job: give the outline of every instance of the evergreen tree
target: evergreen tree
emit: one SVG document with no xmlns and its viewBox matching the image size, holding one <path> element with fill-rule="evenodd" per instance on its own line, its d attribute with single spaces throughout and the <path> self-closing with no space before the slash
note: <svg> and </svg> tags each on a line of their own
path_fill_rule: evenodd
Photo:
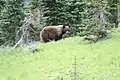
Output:
<svg viewBox="0 0 120 80">
<path fill-rule="evenodd" d="M 17 32 L 23 23 L 23 20 L 25 16 L 29 19 L 28 23 L 30 24 L 31 31 L 29 31 L 30 35 L 29 37 L 35 40 L 39 40 L 39 33 L 41 29 L 45 26 L 50 25 L 61 25 L 59 24 L 67 25 L 71 27 L 71 34 L 72 36 L 77 35 L 83 36 L 86 35 L 86 36 L 93 35 L 98 37 L 96 38 L 102 38 L 107 36 L 107 30 L 112 28 L 110 27 L 118 27 L 118 24 L 120 24 L 120 1 L 118 0 L 30 0 L 32 1 L 26 0 L 1 0 L 0 3 L 0 45 L 4 44 L 4 45 L 8 44 L 12 45 L 17 41 L 20 39 L 16 38 L 16 36 Z M 25 4 L 26 6 L 23 5 Z"/>
<path fill-rule="evenodd" d="M 78 0 L 45 0 L 45 1 L 43 0 L 42 4 L 43 8 L 43 18 L 44 16 L 46 21 L 45 22 L 46 24 L 44 25 L 55 25 L 62 24 L 71 26 L 72 29 L 71 34 L 75 34 L 74 35 L 78 32 L 79 32 L 78 28 L 79 28 L 81 21 L 81 16 L 82 18 L 81 12 L 85 11 L 84 10 L 85 5 L 82 0 L 76 1 Z"/>
<path fill-rule="evenodd" d="M 24 2 L 23 4 L 24 0 L 6 0 L 3 8 L 1 11 L 0 18 L 0 25 L 1 23 L 0 27 L 1 31 L 0 41 L 0 45 L 4 44 L 7 45 L 5 44 L 9 44 L 13 45 L 15 43 L 15 39 L 16 33 L 18 29 L 21 25 L 22 21 L 24 18 L 23 8 L 24 4 Z"/>
<path fill-rule="evenodd" d="M 85 35 L 86 36 L 85 39 L 87 39 L 92 40 L 90 39 L 94 36 L 95 39 L 96 37 L 95 41 L 99 40 L 99 39 L 107 37 L 108 32 L 107 31 L 109 28 L 110 30 L 109 22 L 108 24 L 107 18 L 106 11 L 107 13 L 106 8 L 107 5 L 106 0 L 91 0 L 90 2 L 89 0 L 89 4 L 87 0 L 86 14 L 85 12 L 86 17 L 85 18 L 84 17 L 82 21 L 83 23 L 83 29 L 82 27 L 83 31 L 81 34 L 81 35 Z"/>
<path fill-rule="evenodd" d="M 118 9 L 119 5 L 119 0 L 108 0 L 108 10 L 110 14 L 108 17 L 109 21 L 113 26 L 111 27 L 118 27 L 118 13 L 119 7 Z"/>
</svg>

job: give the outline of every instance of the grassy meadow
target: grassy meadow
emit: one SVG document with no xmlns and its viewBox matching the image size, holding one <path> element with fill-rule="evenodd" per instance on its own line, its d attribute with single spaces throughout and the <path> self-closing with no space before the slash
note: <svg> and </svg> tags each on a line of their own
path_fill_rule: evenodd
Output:
<svg viewBox="0 0 120 80">
<path fill-rule="evenodd" d="M 117 32 L 112 34 L 112 38 L 104 40 L 105 41 L 100 41 L 96 43 L 88 44 L 84 44 L 81 37 L 70 37 L 56 42 L 52 42 L 44 44 L 45 43 L 40 44 L 39 42 L 33 45 L 21 47 L 14 49 L 14 50 L 10 48 L 0 49 L 0 80 L 120 80 L 120 32 Z M 36 47 L 40 50 L 33 53 L 30 47 Z"/>
</svg>

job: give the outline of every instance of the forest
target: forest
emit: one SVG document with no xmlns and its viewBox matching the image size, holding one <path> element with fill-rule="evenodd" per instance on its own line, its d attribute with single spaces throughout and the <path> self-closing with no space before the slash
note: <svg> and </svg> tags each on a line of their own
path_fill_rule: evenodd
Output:
<svg viewBox="0 0 120 80">
<path fill-rule="evenodd" d="M 0 80 L 120 80 L 120 22 L 120 0 L 0 0 Z M 46 43 L 42 43 L 40 40 L 40 31 L 46 26 L 54 26 L 56 25 L 65 25 L 70 26 L 70 31 L 62 36 L 62 39 L 57 41 L 53 41 Z"/>
<path fill-rule="evenodd" d="M 92 37 L 98 38 L 95 41 L 97 40 L 97 41 L 108 36 L 106 35 L 109 34 L 113 28 L 118 28 L 118 27 L 120 23 L 120 1 L 118 0 L 1 0 L 0 3 L 0 45 L 5 46 L 10 45 L 8 46 L 12 46 L 15 45 L 21 38 L 20 44 L 30 44 L 28 43 L 39 41 L 39 34 L 41 30 L 44 26 L 51 25 L 58 25 L 62 24 L 71 26 L 71 30 L 69 34 L 68 34 L 63 37 L 78 36 L 85 36 L 85 41 L 86 39 L 89 40 L 94 41 L 93 39 Z"/>
</svg>

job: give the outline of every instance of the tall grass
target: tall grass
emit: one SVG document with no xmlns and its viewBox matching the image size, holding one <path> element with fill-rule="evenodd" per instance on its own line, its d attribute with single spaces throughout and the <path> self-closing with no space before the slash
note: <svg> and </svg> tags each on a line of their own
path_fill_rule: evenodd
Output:
<svg viewBox="0 0 120 80">
<path fill-rule="evenodd" d="M 112 38 L 108 39 L 104 41 L 100 41 L 96 43 L 90 44 L 84 44 L 81 38 L 79 37 L 74 37 L 66 38 L 66 39 L 55 42 L 52 42 L 44 44 L 37 43 L 32 46 L 26 46 L 20 47 L 14 50 L 13 49 L 8 47 L 9 48 L 0 49 L 0 80 L 76 80 L 120 80 L 120 33 L 118 32 L 114 33 L 113 32 Z M 33 53 L 32 51 L 32 47 L 35 48 L 39 49 L 39 50 Z M 75 58 L 76 56 L 76 60 Z M 75 77 L 76 75 L 76 79 Z"/>
</svg>

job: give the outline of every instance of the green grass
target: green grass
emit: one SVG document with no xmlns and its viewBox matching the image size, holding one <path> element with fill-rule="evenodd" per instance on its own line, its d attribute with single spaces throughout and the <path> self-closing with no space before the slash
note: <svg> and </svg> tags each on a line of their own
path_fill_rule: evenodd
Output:
<svg viewBox="0 0 120 80">
<path fill-rule="evenodd" d="M 81 39 L 80 37 L 72 37 L 64 39 L 57 42 L 52 42 L 45 44 L 43 44 L 37 43 L 33 45 L 41 50 L 37 51 L 39 52 L 33 53 L 32 53 L 28 46 L 24 47 L 21 47 L 14 50 L 8 48 L 4 49 L 1 49 L 0 54 L 0 80 L 74 80 L 74 76 L 75 68 L 73 67 L 76 67 L 77 80 L 120 80 L 120 34 L 119 32 L 112 34 L 112 38 L 102 41 L 100 41 L 94 44 L 84 44 Z M 76 66 L 74 65 L 75 63 L 75 55 L 76 57 Z"/>
</svg>

